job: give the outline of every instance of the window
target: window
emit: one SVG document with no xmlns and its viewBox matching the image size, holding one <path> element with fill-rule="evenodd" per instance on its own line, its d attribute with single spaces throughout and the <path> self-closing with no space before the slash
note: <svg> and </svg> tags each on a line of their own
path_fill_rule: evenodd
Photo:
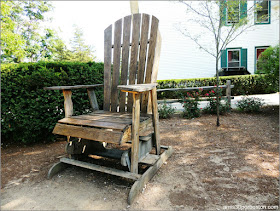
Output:
<svg viewBox="0 0 280 211">
<path fill-rule="evenodd" d="M 226 70 L 231 70 L 243 68 L 247 69 L 247 49 L 245 48 L 235 47 L 237 48 L 229 48 L 221 51 L 221 68 L 228 69 Z"/>
<path fill-rule="evenodd" d="M 228 67 L 240 67 L 240 51 L 239 49 L 236 49 L 232 50 L 228 50 Z"/>
<path fill-rule="evenodd" d="M 239 22 L 240 12 L 240 3 L 235 1 L 228 1 L 227 9 L 226 12 L 227 24 L 229 24 L 229 25 L 234 23 L 238 23 Z"/>
<path fill-rule="evenodd" d="M 247 1 L 245 0 L 234 1 L 230 0 L 226 1 L 227 0 L 221 0 L 220 3 L 220 10 L 222 17 L 221 16 L 224 25 L 228 26 L 233 24 L 238 23 L 242 20 L 243 21 L 247 16 Z"/>
<path fill-rule="evenodd" d="M 255 24 L 266 24 L 270 23 L 270 1 L 268 0 L 257 0 L 259 1 L 255 1 Z"/>
<path fill-rule="evenodd" d="M 270 46 L 263 46 L 261 47 L 256 47 L 255 50 L 255 72 L 257 69 L 257 62 L 259 59 L 262 53 L 263 52 Z"/>
</svg>

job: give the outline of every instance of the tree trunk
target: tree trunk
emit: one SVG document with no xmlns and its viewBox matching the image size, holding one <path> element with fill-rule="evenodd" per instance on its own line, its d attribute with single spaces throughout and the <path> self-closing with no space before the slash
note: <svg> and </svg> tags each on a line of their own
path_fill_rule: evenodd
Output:
<svg viewBox="0 0 280 211">
<path fill-rule="evenodd" d="M 220 103 L 219 98 L 219 79 L 218 64 L 218 59 L 216 59 L 216 85 L 217 83 L 216 92 L 216 104 L 217 108 L 216 106 L 217 112 L 217 122 L 216 124 L 218 128 L 220 126 L 219 115 L 219 107 Z"/>
</svg>

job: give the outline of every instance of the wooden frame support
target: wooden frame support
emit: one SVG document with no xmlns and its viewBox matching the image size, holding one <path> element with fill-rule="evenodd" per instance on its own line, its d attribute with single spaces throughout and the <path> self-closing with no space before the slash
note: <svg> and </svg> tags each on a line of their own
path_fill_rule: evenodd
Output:
<svg viewBox="0 0 280 211">
<path fill-rule="evenodd" d="M 138 172 L 139 153 L 139 133 L 140 115 L 140 94 L 138 93 L 133 93 L 133 99 L 132 118 L 132 132 L 131 136 L 132 140 L 131 157 L 131 172 L 137 174 Z"/>
<path fill-rule="evenodd" d="M 148 162 L 144 159 L 140 162 L 150 166 L 143 175 L 136 173 L 124 171 L 103 166 L 101 166 L 73 159 L 65 158 L 61 158 L 60 161 L 52 166 L 48 173 L 48 179 L 50 179 L 56 174 L 62 171 L 66 168 L 72 165 L 93 170 L 106 173 L 113 175 L 122 177 L 133 180 L 135 181 L 129 193 L 128 198 L 128 204 L 132 204 L 144 187 L 152 178 L 163 164 L 172 154 L 174 150 L 169 146 L 161 146 L 159 147 L 165 151 L 161 155 L 157 156 L 158 155 L 149 155 L 155 158 L 155 162 Z M 138 167 L 138 161 L 137 163 L 137 169 Z"/>
<path fill-rule="evenodd" d="M 142 190 L 144 188 L 145 184 L 149 182 L 156 173 L 158 170 L 166 160 L 170 157 L 173 152 L 173 151 L 172 147 L 168 147 L 160 156 L 156 163 L 150 167 L 149 168 L 133 185 L 129 193 L 128 200 L 128 204 L 132 204 L 135 199 Z M 162 146 L 163 150 L 165 147 L 163 148 Z"/>
<path fill-rule="evenodd" d="M 226 94 L 229 105 L 231 106 L 231 80 L 227 80 L 226 85 Z"/>
<path fill-rule="evenodd" d="M 158 106 L 157 103 L 157 93 L 156 88 L 152 89 L 151 92 L 152 107 L 152 111 L 153 117 L 152 115 L 154 131 L 156 147 L 156 154 L 159 155 L 160 153 L 160 139 L 159 122 Z"/>
<path fill-rule="evenodd" d="M 88 88 L 87 91 L 90 103 L 91 106 L 93 110 L 99 110 L 99 108 L 96 96 L 94 89 L 92 89 Z"/>
<path fill-rule="evenodd" d="M 70 90 L 63 90 L 64 101 L 65 117 L 71 117 L 73 114 L 73 103 L 71 98 L 72 94 L 72 91 Z"/>
</svg>

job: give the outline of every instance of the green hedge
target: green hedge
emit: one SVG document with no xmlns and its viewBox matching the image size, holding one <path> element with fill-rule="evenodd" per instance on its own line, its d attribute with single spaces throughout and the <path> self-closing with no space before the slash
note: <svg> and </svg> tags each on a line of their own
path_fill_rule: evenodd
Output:
<svg viewBox="0 0 280 211">
<path fill-rule="evenodd" d="M 241 95 L 264 94 L 278 92 L 279 88 L 279 80 L 275 82 L 271 82 L 267 75 L 240 75 L 238 76 L 224 76 L 220 77 L 220 85 L 226 85 L 226 80 L 231 80 L 231 83 L 235 86 L 232 90 L 232 96 Z M 195 87 L 210 86 L 216 85 L 216 80 L 215 76 L 210 78 L 205 78 L 183 79 L 161 80 L 156 81 L 159 83 L 158 89 L 171 88 Z M 181 97 L 186 94 L 186 91 L 165 91 L 163 92 L 158 92 L 158 99 L 177 99 Z M 223 93 L 225 95 L 225 89 Z"/>
<path fill-rule="evenodd" d="M 2 143 L 12 142 L 17 143 L 27 143 L 47 141 L 53 140 L 54 136 L 51 133 L 57 120 L 64 117 L 64 101 L 62 91 L 58 91 L 44 90 L 43 87 L 52 86 L 94 84 L 103 83 L 103 63 L 96 63 L 92 62 L 88 63 L 70 62 L 53 62 L 49 63 L 42 62 L 38 63 L 28 63 L 1 65 L 1 96 L 2 100 L 1 115 L 1 121 Z M 85 113 L 90 107 L 87 95 L 86 89 L 73 90 L 72 98 L 75 114 Z M 102 108 L 103 96 L 103 88 L 97 88 L 97 98 Z"/>
</svg>

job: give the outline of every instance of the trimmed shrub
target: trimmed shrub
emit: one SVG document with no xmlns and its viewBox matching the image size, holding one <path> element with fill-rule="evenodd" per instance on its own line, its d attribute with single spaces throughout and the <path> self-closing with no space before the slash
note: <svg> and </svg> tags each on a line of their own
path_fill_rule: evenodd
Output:
<svg viewBox="0 0 280 211">
<path fill-rule="evenodd" d="M 203 110 L 204 113 L 213 114 L 217 114 L 217 107 L 216 92 L 213 90 L 212 90 L 208 92 L 210 93 L 206 93 L 205 95 L 208 99 L 209 103 Z M 231 109 L 231 107 L 225 97 L 222 97 L 222 91 L 223 90 L 219 89 L 219 94 L 218 92 L 219 100 L 219 114 L 223 115 L 225 113 L 230 111 Z M 224 105 L 222 101 L 222 100 L 226 100 L 226 102 Z"/>
<path fill-rule="evenodd" d="M 168 105 L 165 100 L 164 102 L 161 106 L 160 104 L 158 109 L 159 117 L 159 118 L 164 119 L 170 118 L 175 112 L 175 109 L 170 106 L 172 105 Z"/>
<path fill-rule="evenodd" d="M 58 120 L 64 117 L 64 100 L 62 91 L 44 90 L 43 87 L 51 86 L 99 84 L 103 82 L 103 63 L 99 63 L 91 62 L 87 63 L 71 62 L 40 62 L 38 63 L 26 63 L 1 65 L 1 90 L 2 98 L 1 121 L 2 143 L 12 142 L 19 143 L 19 142 L 26 143 L 49 141 L 54 139 L 52 132 L 54 126 Z M 74 111 L 75 115 L 84 113 L 90 111 L 90 103 L 89 103 L 86 89 L 73 90 L 72 96 Z M 100 108 L 102 107 L 103 99 L 103 88 L 101 87 L 96 89 L 96 93 Z"/>
<path fill-rule="evenodd" d="M 264 105 L 263 100 L 263 99 L 252 97 L 242 97 L 242 99 L 238 101 L 237 102 L 237 106 L 240 111 L 250 113 L 255 113 L 260 111 L 262 106 Z"/>
<path fill-rule="evenodd" d="M 276 88 L 275 85 L 276 84 L 268 83 L 267 82 L 268 75 L 241 75 L 237 76 L 224 76 L 220 77 L 220 85 L 226 85 L 226 80 L 231 80 L 231 84 L 235 86 L 231 91 L 233 96 L 241 95 L 264 94 L 275 92 L 279 91 L 278 85 Z M 216 80 L 215 76 L 210 78 L 206 78 L 184 79 L 160 80 L 156 81 L 159 84 L 158 89 L 173 88 L 195 87 L 210 86 L 216 86 Z M 162 92 L 158 92 L 158 99 L 179 99 L 186 95 L 187 91 L 166 91 Z M 223 89 L 223 95 L 225 95 L 225 89 Z M 204 90 L 202 94 L 207 94 Z"/>
<path fill-rule="evenodd" d="M 200 114 L 200 109 L 198 107 L 198 103 L 200 95 L 200 93 L 198 92 L 192 91 L 194 92 L 187 92 L 187 96 L 182 99 L 181 102 L 183 105 L 184 110 L 182 114 L 183 117 L 189 119 L 199 117 L 201 113 Z"/>
</svg>

